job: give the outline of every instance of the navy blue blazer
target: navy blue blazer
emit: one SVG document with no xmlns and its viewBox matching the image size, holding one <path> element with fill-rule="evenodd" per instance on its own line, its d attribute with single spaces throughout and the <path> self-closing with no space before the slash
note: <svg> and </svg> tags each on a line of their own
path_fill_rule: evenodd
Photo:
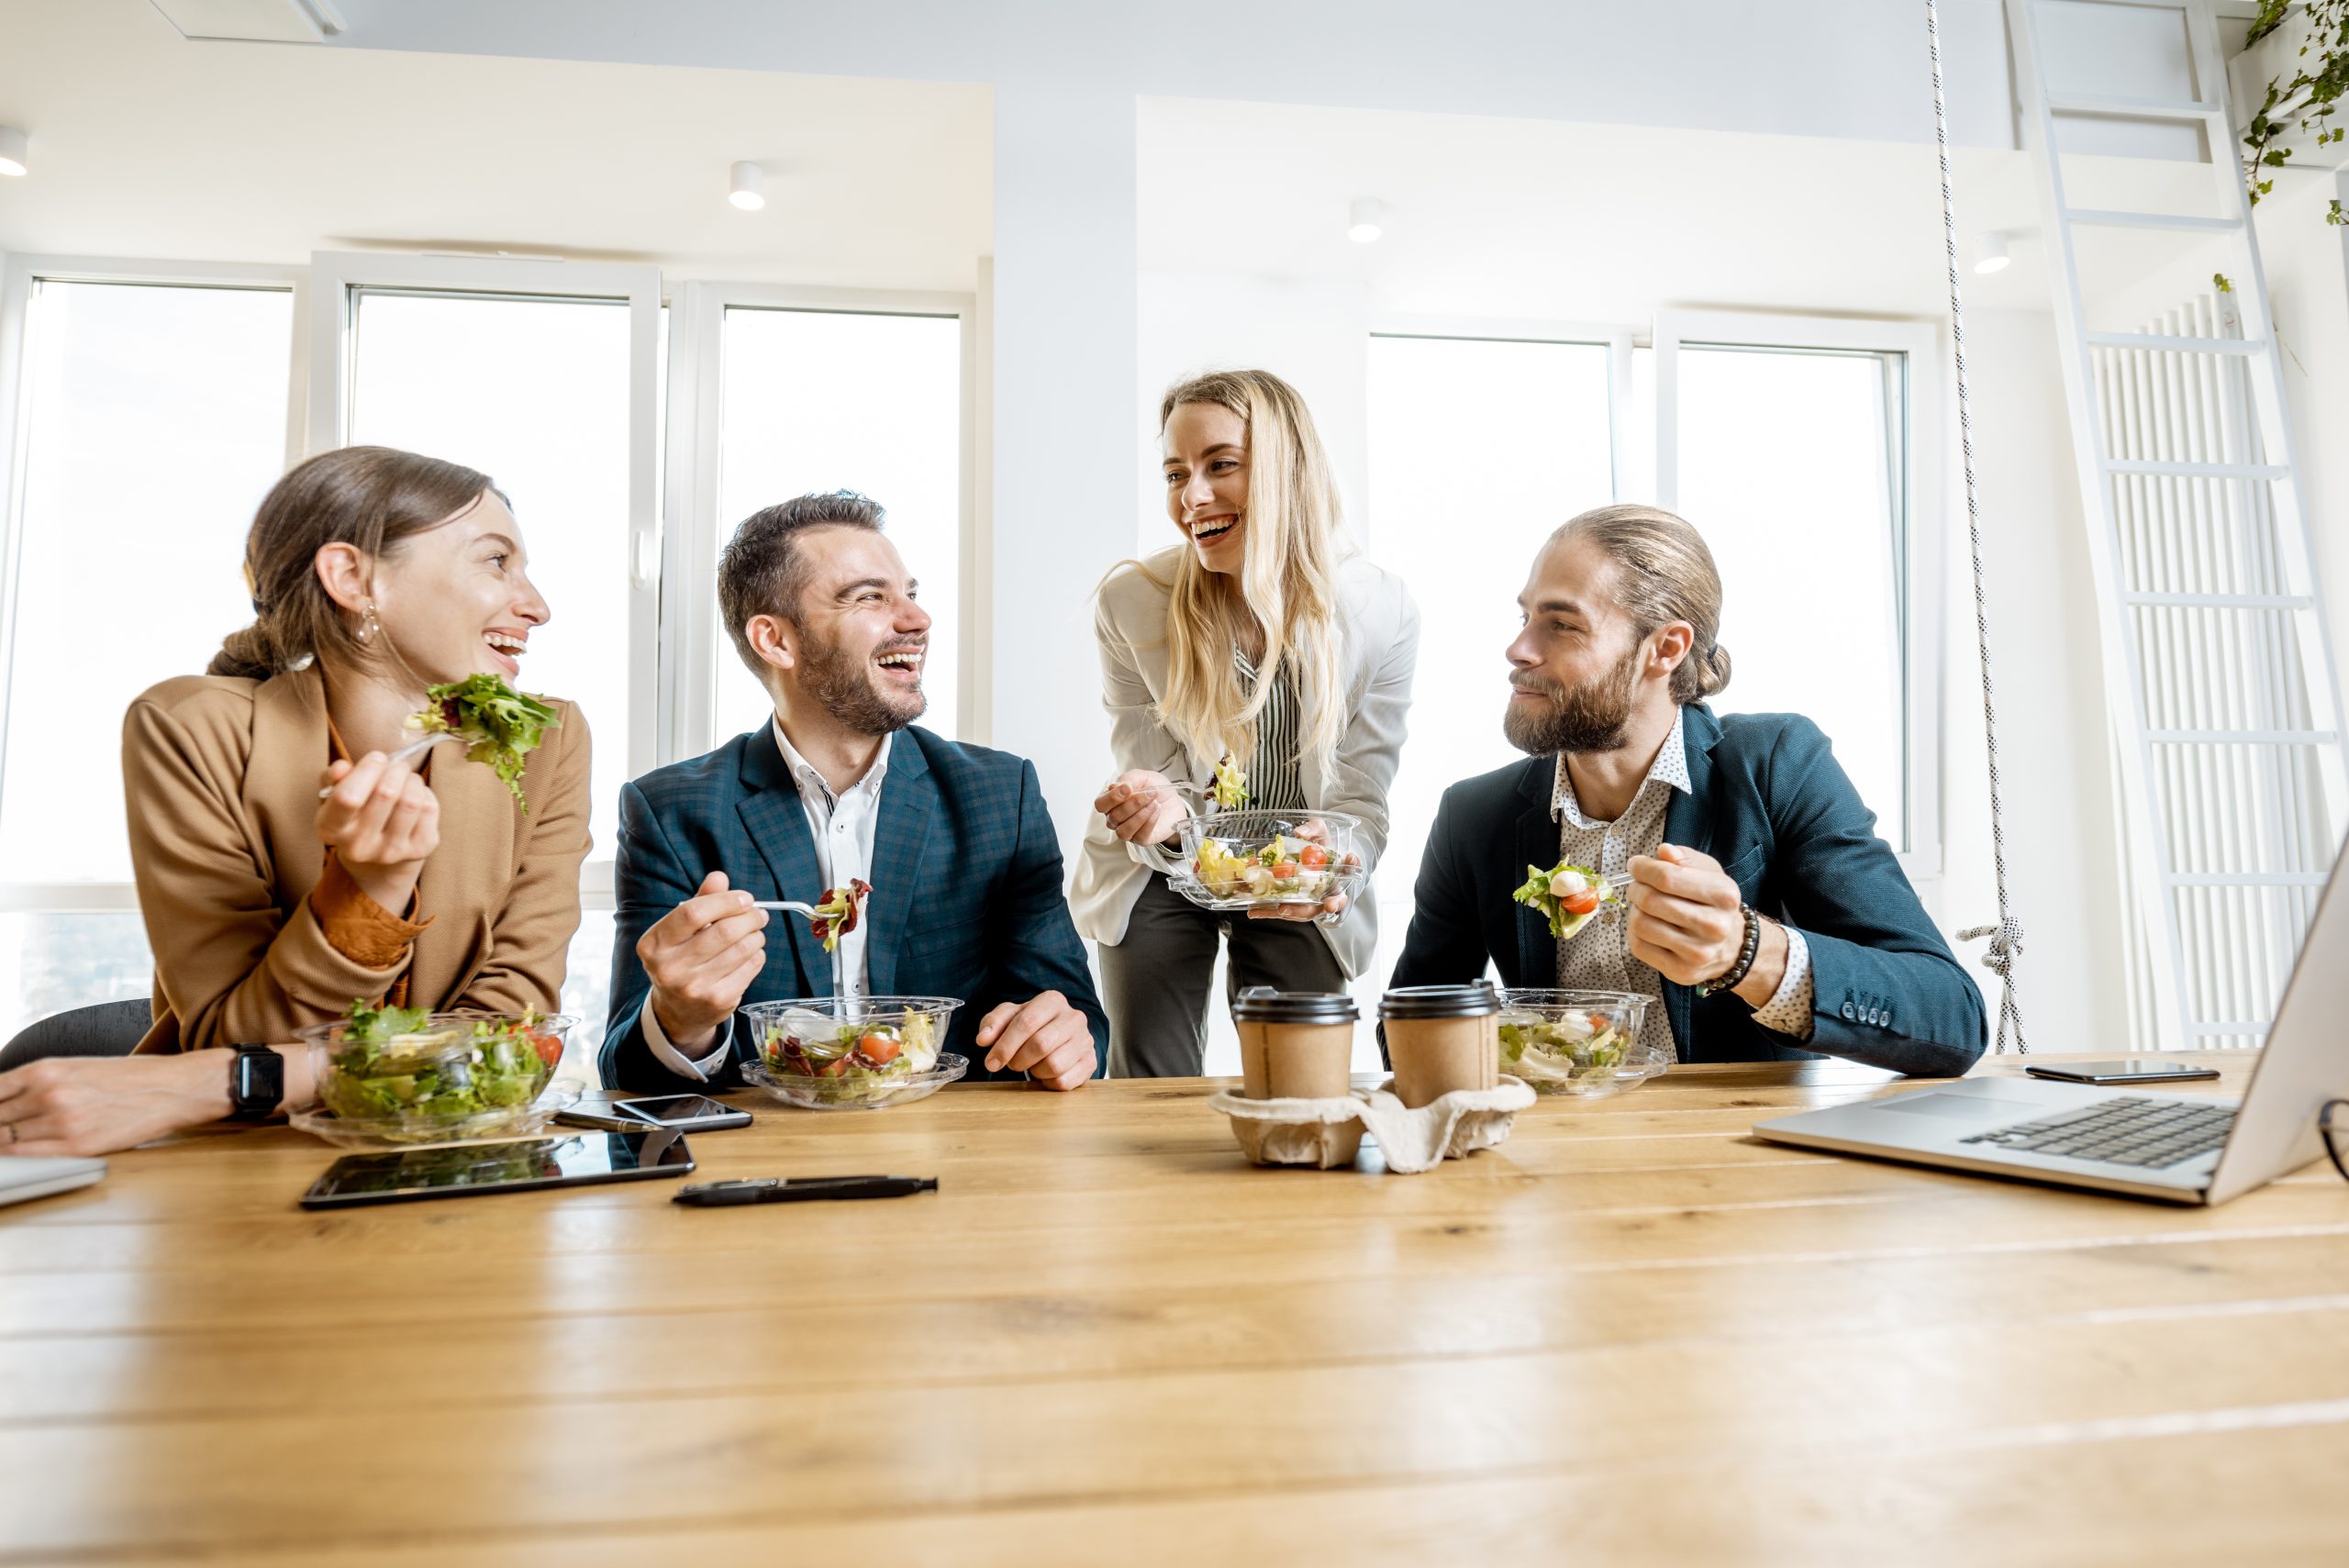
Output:
<svg viewBox="0 0 2349 1568">
<path fill-rule="evenodd" d="M 1675 794 L 1666 812 L 1664 839 L 1717 859 L 1753 907 L 1801 930 L 1809 946 L 1815 997 L 1811 1050 L 1754 1022 L 1751 1006 L 1730 992 L 1700 998 L 1693 988 L 1664 981 L 1664 1000 L 1683 1062 L 1802 1059 L 1828 1053 L 1914 1075 L 1959 1075 L 1973 1064 L 1987 1044 L 1982 995 L 1935 929 L 1820 729 L 1797 715 L 1737 715 L 1720 719 L 1699 703 L 1682 708 L 1690 794 Z M 1493 962 L 1505 985 L 1554 986 L 1558 949 L 1543 917 L 1510 899 L 1529 867 L 1556 863 L 1560 831 L 1551 813 L 1555 758 L 1545 754 L 1459 783 L 1446 791 L 1423 855 L 1406 946 L 1390 983 L 1396 986 L 1472 982 Z"/>
<path fill-rule="evenodd" d="M 1108 1025 L 1063 896 L 1062 855 L 1032 763 L 1011 754 L 953 742 L 917 727 L 896 734 L 877 808 L 866 959 L 871 993 L 961 997 L 943 1047 L 971 1059 L 970 1078 L 1019 1076 L 987 1073 L 973 1040 L 982 1017 L 998 1004 L 1056 989 L 1086 1016 L 1100 1059 L 1108 1058 Z M 674 1090 L 685 1081 L 653 1057 L 640 1023 L 650 985 L 635 950 L 643 932 L 694 892 L 712 869 L 762 898 L 812 902 L 826 890 L 798 790 L 778 749 L 771 721 L 699 758 L 662 768 L 623 787 L 615 877 L 617 904 L 608 1026 L 599 1062 L 606 1084 L 641 1091 Z M 831 995 L 833 964 L 804 917 L 778 913 L 766 927 L 767 961 L 744 1002 Z M 752 1043 L 747 1021 L 737 1017 L 731 1056 L 711 1082 L 733 1086 Z"/>
</svg>

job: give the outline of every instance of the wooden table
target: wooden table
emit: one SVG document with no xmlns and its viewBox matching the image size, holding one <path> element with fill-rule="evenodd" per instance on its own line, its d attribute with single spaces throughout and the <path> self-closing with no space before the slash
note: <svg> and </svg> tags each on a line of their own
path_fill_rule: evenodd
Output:
<svg viewBox="0 0 2349 1568">
<path fill-rule="evenodd" d="M 1246 1168 L 1200 1081 L 1107 1083 L 1069 1096 L 978 1085 L 884 1114 L 824 1116 L 758 1103 L 752 1129 L 696 1137 L 705 1177 L 877 1170 L 939 1175 L 938 1195 L 878 1203 L 685 1210 L 662 1183 L 306 1214 L 294 1201 L 330 1152 L 284 1129 L 226 1133 L 119 1156 L 101 1187 L 0 1213 L 0 1560 L 335 1565 L 997 1562 L 1038 1564 L 1609 1562 L 2213 1563 L 2349 1562 L 2349 1188 L 2323 1164 L 2213 1212 L 2080 1195 L 1769 1147 L 1745 1130 L 1767 1113 L 1885 1091 L 1881 1074 L 1830 1062 L 1683 1069 L 1614 1102 L 1542 1101 L 1501 1148 L 1419 1176 Z"/>
</svg>

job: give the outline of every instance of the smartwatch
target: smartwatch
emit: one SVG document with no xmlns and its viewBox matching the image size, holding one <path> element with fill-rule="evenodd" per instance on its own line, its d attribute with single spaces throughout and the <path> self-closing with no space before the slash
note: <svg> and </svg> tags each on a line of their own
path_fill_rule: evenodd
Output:
<svg viewBox="0 0 2349 1568">
<path fill-rule="evenodd" d="M 284 1099 L 284 1058 L 267 1045 L 239 1045 L 233 1048 L 237 1055 L 230 1067 L 230 1096 L 233 1106 L 226 1120 L 255 1122 L 270 1118 Z"/>
</svg>

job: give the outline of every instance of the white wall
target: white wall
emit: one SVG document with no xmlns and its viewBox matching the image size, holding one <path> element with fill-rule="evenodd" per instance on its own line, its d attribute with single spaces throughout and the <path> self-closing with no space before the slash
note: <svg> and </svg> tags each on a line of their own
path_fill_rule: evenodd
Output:
<svg viewBox="0 0 2349 1568">
<path fill-rule="evenodd" d="M 2012 911 L 2026 928 L 2025 951 L 2016 972 L 2029 1041 L 2035 1051 L 2125 1051 L 2118 864 L 2095 601 L 2052 314 L 1968 310 L 1967 366 L 1996 685 L 2007 865 Z M 1975 607 L 1954 398 L 1949 401 L 1943 801 L 1945 873 L 1932 903 L 1943 933 L 1997 921 Z M 1983 942 L 1959 946 L 1996 1017 L 1997 978 L 1977 966 Z"/>
<path fill-rule="evenodd" d="M 1186 14 L 1104 0 L 969 0 L 954 5 L 891 0 L 845 6 L 817 0 L 674 0 L 652 24 L 640 6 L 560 0 L 340 0 L 349 27 L 335 47 L 536 56 L 955 81 L 1057 78 L 1138 93 L 1914 141 L 1932 139 L 1923 6 L 1873 0 L 1805 0 L 1801 5 L 1705 0 L 1639 5 L 1612 0 L 1459 0 L 1440 7 L 1383 0 L 1284 0 L 1247 11 L 1241 33 Z M 1955 139 L 1967 145 L 2013 145 L 1999 0 L 1942 0 L 1939 9 L 1945 78 Z"/>
<path fill-rule="evenodd" d="M 1160 483 L 1155 428 L 1160 398 L 1172 383 L 1202 371 L 1241 368 L 1266 369 L 1295 384 L 1312 412 L 1337 474 L 1348 521 L 1358 542 L 1366 540 L 1368 306 L 1364 287 L 1356 280 L 1286 279 L 1145 271 L 1138 280 L 1140 447 L 1137 453 L 1138 549 L 1148 553 L 1175 541 Z"/>
</svg>

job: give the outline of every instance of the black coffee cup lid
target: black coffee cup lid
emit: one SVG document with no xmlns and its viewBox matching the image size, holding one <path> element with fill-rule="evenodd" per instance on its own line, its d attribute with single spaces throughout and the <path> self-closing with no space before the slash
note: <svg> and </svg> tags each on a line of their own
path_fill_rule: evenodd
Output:
<svg viewBox="0 0 2349 1568">
<path fill-rule="evenodd" d="M 1471 984 L 1449 984 L 1403 987 L 1387 990 L 1381 997 L 1379 1008 L 1382 1019 L 1472 1018 L 1497 1014 L 1500 1006 L 1498 995 L 1488 982 L 1480 981 Z"/>
<path fill-rule="evenodd" d="M 1283 992 L 1268 986 L 1253 986 L 1241 991 L 1232 1003 L 1231 1013 L 1234 1020 L 1271 1023 L 1312 1024 L 1356 1022 L 1360 1015 L 1353 998 L 1346 993 Z"/>
</svg>

